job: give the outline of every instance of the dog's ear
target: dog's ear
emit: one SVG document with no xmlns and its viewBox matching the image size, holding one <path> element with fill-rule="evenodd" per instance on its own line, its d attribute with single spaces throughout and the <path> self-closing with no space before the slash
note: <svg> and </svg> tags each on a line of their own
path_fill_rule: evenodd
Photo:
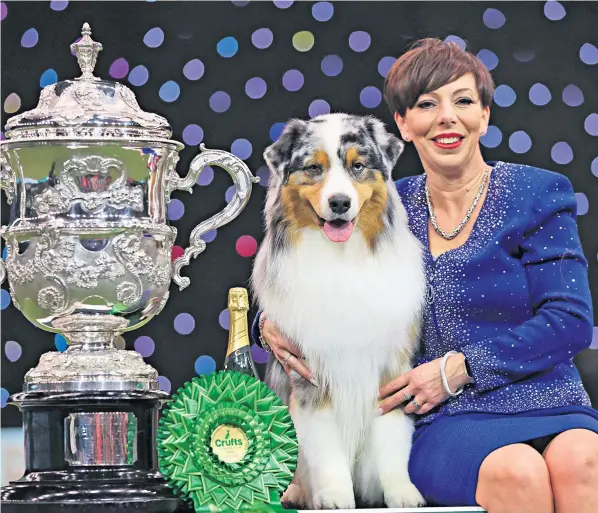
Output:
<svg viewBox="0 0 598 513">
<path fill-rule="evenodd" d="M 272 172 L 279 176 L 283 176 L 285 169 L 292 157 L 296 145 L 307 126 L 307 122 L 299 119 L 294 118 L 289 120 L 279 138 L 271 145 L 264 150 L 263 157 L 269 168 Z"/>
<path fill-rule="evenodd" d="M 374 137 L 376 145 L 381 149 L 389 175 L 391 174 L 393 169 L 405 146 L 403 142 L 396 136 L 388 131 L 382 121 L 374 117 L 369 117 L 368 122 L 372 124 L 372 129 L 370 132 Z"/>
</svg>

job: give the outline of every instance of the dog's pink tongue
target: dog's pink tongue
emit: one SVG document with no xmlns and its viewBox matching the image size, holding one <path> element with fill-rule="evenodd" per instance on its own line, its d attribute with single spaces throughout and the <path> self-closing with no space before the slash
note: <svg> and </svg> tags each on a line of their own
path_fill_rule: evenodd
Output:
<svg viewBox="0 0 598 513">
<path fill-rule="evenodd" d="M 340 226 L 336 226 L 328 222 L 325 222 L 324 227 L 324 232 L 329 239 L 333 242 L 345 242 L 351 237 L 353 230 L 353 223 L 347 222 Z"/>
</svg>

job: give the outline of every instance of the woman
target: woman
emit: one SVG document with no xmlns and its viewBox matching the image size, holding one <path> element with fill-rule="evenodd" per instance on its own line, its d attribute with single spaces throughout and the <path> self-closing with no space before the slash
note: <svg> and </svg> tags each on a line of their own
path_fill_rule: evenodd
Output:
<svg viewBox="0 0 598 513">
<path fill-rule="evenodd" d="M 409 466 L 411 479 L 429 503 L 445 505 L 481 505 L 490 513 L 511 512 L 526 513 L 598 512 L 598 412 L 593 409 L 571 358 L 591 344 L 593 320 L 587 270 L 576 227 L 576 200 L 570 183 L 564 176 L 529 166 L 484 162 L 478 140 L 487 130 L 494 87 L 490 74 L 477 58 L 454 44 L 428 38 L 399 58 L 387 76 L 384 93 L 403 139 L 414 144 L 426 173 L 397 181 L 397 188 L 409 216 L 411 229 L 423 244 L 429 288 L 420 356 L 414 369 L 381 388 L 381 415 L 398 406 L 418 416 Z M 294 345 L 284 338 L 263 312 L 254 325 L 254 337 L 269 346 L 279 360 L 308 379 L 314 379 Z"/>
</svg>

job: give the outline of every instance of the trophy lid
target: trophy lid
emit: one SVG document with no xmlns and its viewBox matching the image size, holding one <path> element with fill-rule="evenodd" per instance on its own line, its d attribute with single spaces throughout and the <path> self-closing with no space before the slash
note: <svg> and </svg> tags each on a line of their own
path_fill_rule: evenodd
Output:
<svg viewBox="0 0 598 513">
<path fill-rule="evenodd" d="M 76 55 L 82 73 L 80 77 L 51 84 L 42 89 L 37 107 L 10 118 L 6 125 L 6 139 L 13 141 L 19 140 L 91 138 L 96 139 L 169 139 L 172 134 L 172 129 L 165 117 L 143 111 L 139 106 L 133 92 L 121 83 L 103 80 L 93 75 L 98 54 L 102 49 L 102 45 L 91 38 L 90 24 L 86 23 L 82 26 L 82 39 L 69 47 Z"/>
</svg>

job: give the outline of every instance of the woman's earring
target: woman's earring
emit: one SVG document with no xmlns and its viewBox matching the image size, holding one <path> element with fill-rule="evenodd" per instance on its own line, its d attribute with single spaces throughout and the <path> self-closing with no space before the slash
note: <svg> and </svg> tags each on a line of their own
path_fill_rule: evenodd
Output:
<svg viewBox="0 0 598 513">
<path fill-rule="evenodd" d="M 486 133 L 482 130 L 481 132 L 480 130 L 480 136 L 484 136 L 485 134 Z"/>
<path fill-rule="evenodd" d="M 408 142 L 410 140 L 408 136 L 406 136 L 402 138 L 404 139 L 403 140 L 406 142 Z"/>
</svg>

